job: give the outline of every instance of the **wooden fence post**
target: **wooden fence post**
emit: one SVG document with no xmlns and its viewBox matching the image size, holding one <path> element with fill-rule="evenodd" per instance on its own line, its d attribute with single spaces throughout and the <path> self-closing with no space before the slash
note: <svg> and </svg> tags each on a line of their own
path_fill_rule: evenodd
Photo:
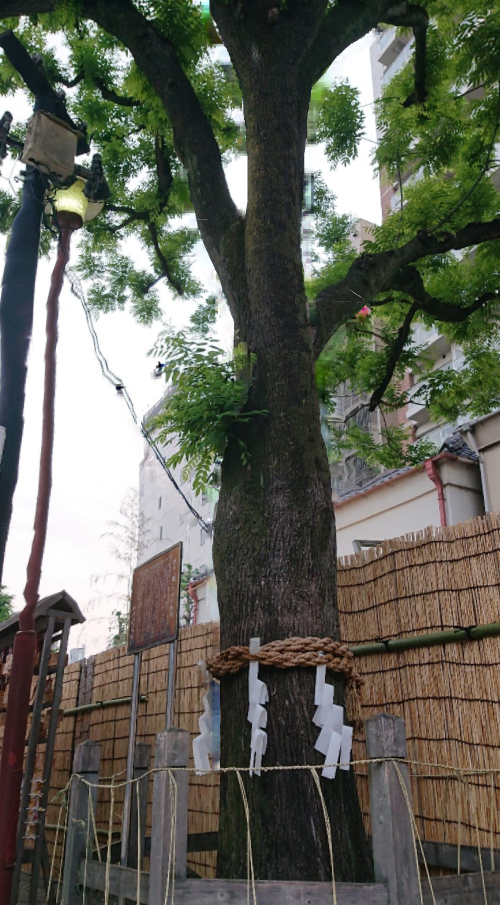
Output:
<svg viewBox="0 0 500 905">
<path fill-rule="evenodd" d="M 189 758 L 189 732 L 180 729 L 172 728 L 156 735 L 155 766 L 160 772 L 154 774 L 150 867 L 150 882 L 149 905 L 164 905 L 170 850 L 170 837 L 172 822 L 171 796 L 172 792 L 168 768 L 172 768 L 172 776 L 176 785 L 177 803 L 175 845 L 175 863 L 172 867 L 172 872 L 176 878 L 186 878 L 187 846 L 187 810 L 188 774 L 186 770 L 175 770 L 175 767 L 187 767 Z"/>
<path fill-rule="evenodd" d="M 388 884 L 390 905 L 417 905 L 420 901 L 418 870 L 408 805 L 394 764 L 387 761 L 375 761 L 379 758 L 405 758 L 407 754 L 406 737 L 404 719 L 382 713 L 368 719 L 365 724 L 368 757 L 374 761 L 369 766 L 369 783 L 375 880 Z M 411 797 L 408 766 L 400 762 L 398 766 L 411 804 Z"/>
<path fill-rule="evenodd" d="M 127 866 L 132 869 L 143 868 L 143 864 L 145 845 L 148 797 L 150 776 L 148 775 L 151 761 L 151 745 L 143 742 L 137 742 L 134 751 L 134 761 L 133 778 L 138 781 L 132 784 L 130 827 L 127 861 Z M 133 900 L 125 899 L 125 905 L 133 905 Z"/>
<path fill-rule="evenodd" d="M 101 744 L 90 741 L 86 741 L 76 746 L 73 765 L 73 772 L 78 775 L 72 777 L 65 850 L 61 901 L 66 905 L 81 905 L 81 894 L 78 889 L 78 872 L 81 860 L 85 858 L 87 847 L 87 823 L 90 818 L 89 809 L 89 787 L 78 778 L 81 777 L 94 785 L 98 782 L 101 753 Z M 90 788 L 90 794 L 94 810 L 96 806 L 97 796 L 97 788 Z M 87 857 L 92 858 L 91 846 Z"/>
<path fill-rule="evenodd" d="M 133 778 L 138 781 L 133 783 L 131 803 L 131 817 L 127 865 L 132 868 L 138 868 L 138 846 L 139 824 L 138 816 L 140 816 L 140 863 L 141 869 L 144 856 L 149 783 L 150 778 L 149 773 L 151 761 L 151 745 L 143 742 L 139 742 L 135 744 Z M 139 793 L 139 808 L 140 814 L 138 814 L 138 791 Z"/>
</svg>

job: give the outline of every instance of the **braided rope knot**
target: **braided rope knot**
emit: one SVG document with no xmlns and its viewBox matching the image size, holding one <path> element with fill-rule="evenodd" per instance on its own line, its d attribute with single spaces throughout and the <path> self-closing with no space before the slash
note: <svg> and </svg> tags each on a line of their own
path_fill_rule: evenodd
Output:
<svg viewBox="0 0 500 905">
<path fill-rule="evenodd" d="M 362 687 L 364 680 L 354 667 L 354 656 L 347 646 L 330 638 L 301 637 L 293 637 L 287 639 L 271 642 L 262 646 L 258 653 L 251 654 L 248 646 L 234 646 L 222 651 L 216 656 L 207 661 L 207 667 L 213 677 L 220 678 L 227 674 L 235 674 L 241 669 L 247 667 L 250 662 L 257 660 L 261 665 L 279 668 L 311 667 L 324 666 L 333 672 L 345 674 L 347 685 L 356 690 Z"/>
</svg>

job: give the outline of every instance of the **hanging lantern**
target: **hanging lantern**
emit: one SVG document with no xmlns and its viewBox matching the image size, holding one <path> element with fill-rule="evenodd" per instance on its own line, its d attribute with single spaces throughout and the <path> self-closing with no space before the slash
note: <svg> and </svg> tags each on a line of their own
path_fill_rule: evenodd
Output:
<svg viewBox="0 0 500 905">
<path fill-rule="evenodd" d="M 93 202 L 89 200 L 84 191 L 86 184 L 84 180 L 78 178 L 69 188 L 56 190 L 54 201 L 46 206 L 46 212 L 51 213 L 53 209 L 56 213 L 63 212 L 72 213 L 81 217 L 82 222 L 86 223 L 94 219 L 101 212 L 104 205 L 104 201 Z"/>
</svg>

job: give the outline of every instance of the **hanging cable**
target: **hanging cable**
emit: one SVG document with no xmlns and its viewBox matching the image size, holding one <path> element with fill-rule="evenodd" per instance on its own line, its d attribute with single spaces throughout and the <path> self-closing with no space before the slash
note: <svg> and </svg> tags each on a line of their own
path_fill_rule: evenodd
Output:
<svg viewBox="0 0 500 905">
<path fill-rule="evenodd" d="M 139 421 L 131 397 L 121 379 L 110 369 L 107 360 L 100 347 L 92 316 L 80 282 L 74 271 L 67 269 L 66 274 L 70 284 L 71 291 L 80 302 L 83 308 L 86 320 L 92 339 L 95 354 L 100 366 L 102 374 L 115 389 L 119 389 L 120 393 L 124 398 L 130 413 L 140 432 L 150 447 L 159 463 L 176 490 L 182 498 L 192 515 L 196 518 L 203 530 L 209 533 L 209 526 L 188 500 L 170 470 L 157 444 L 143 422 Z"/>
</svg>

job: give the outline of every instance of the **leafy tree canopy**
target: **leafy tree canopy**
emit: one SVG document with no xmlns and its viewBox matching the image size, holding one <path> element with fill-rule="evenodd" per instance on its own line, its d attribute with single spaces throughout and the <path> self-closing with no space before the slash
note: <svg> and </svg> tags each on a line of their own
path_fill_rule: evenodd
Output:
<svg viewBox="0 0 500 905">
<path fill-rule="evenodd" d="M 475 417 L 500 404 L 498 329 L 499 196 L 491 176 L 497 167 L 500 124 L 500 7 L 489 0 L 426 0 L 419 4 L 361 3 L 339 0 L 324 6 L 324 22 L 303 71 L 313 93 L 307 132 L 311 140 L 323 140 L 331 165 L 338 168 L 353 159 L 364 136 L 364 114 L 356 90 L 343 80 L 329 87 L 320 79 L 338 51 L 379 24 L 394 25 L 414 40 L 415 52 L 388 85 L 375 107 L 380 138 L 373 155 L 374 166 L 401 187 L 399 206 L 373 234 L 363 256 L 357 256 L 348 240 L 352 220 L 335 214 L 335 200 L 319 177 L 315 186 L 315 279 L 306 287 L 320 384 L 330 394 L 342 381 L 371 395 L 370 407 L 390 412 L 409 400 L 398 384 L 408 366 L 421 384 L 419 394 L 437 420 L 450 421 L 465 409 Z M 103 215 L 88 226 L 82 238 L 80 270 L 89 285 L 89 303 L 99 312 L 130 305 L 137 319 L 146 324 L 161 316 L 158 283 L 165 280 L 176 297 L 199 298 L 204 290 L 190 273 L 190 258 L 199 233 L 183 226 L 181 215 L 195 206 L 201 234 L 214 261 L 220 255 L 203 210 L 220 200 L 222 220 L 240 217 L 230 206 L 216 156 L 226 161 L 246 147 L 236 111 L 243 104 L 239 81 L 231 67 L 215 62 L 209 44 L 222 41 L 206 9 L 189 0 L 137 0 L 119 5 L 81 0 L 8 0 L 1 26 L 13 29 L 31 52 L 41 52 L 52 84 L 65 89 L 71 115 L 86 122 L 95 150 L 100 150 L 113 196 Z M 164 336 L 158 348 L 167 361 L 166 375 L 179 384 L 175 402 L 170 400 L 163 426 L 165 437 L 177 430 L 185 439 L 175 455 L 198 469 L 200 487 L 207 480 L 209 463 L 243 403 L 235 362 L 222 365 L 217 348 L 190 331 Z M 464 350 L 462 370 L 434 371 L 432 362 L 412 340 L 412 325 L 434 326 Z M 164 86 L 165 73 L 142 58 L 131 32 L 144 24 L 150 52 L 171 54 L 169 82 Z M 418 452 L 405 453 L 406 435 L 389 429 L 386 436 L 392 452 L 371 450 L 370 455 L 395 465 Z M 24 86 L 4 56 L 0 64 L 0 91 L 5 96 Z M 7 230 L 18 203 L 6 189 L 0 193 L 0 229 Z M 124 248 L 123 241 L 132 237 L 140 244 L 142 265 Z M 203 200 L 209 164 L 213 156 L 214 196 Z M 277 4 L 274 15 L 286 17 L 298 1 Z M 355 314 L 367 302 L 373 314 L 360 322 Z M 193 129 L 182 119 L 182 103 L 192 111 Z M 360 449 L 368 441 L 350 434 Z"/>
</svg>

